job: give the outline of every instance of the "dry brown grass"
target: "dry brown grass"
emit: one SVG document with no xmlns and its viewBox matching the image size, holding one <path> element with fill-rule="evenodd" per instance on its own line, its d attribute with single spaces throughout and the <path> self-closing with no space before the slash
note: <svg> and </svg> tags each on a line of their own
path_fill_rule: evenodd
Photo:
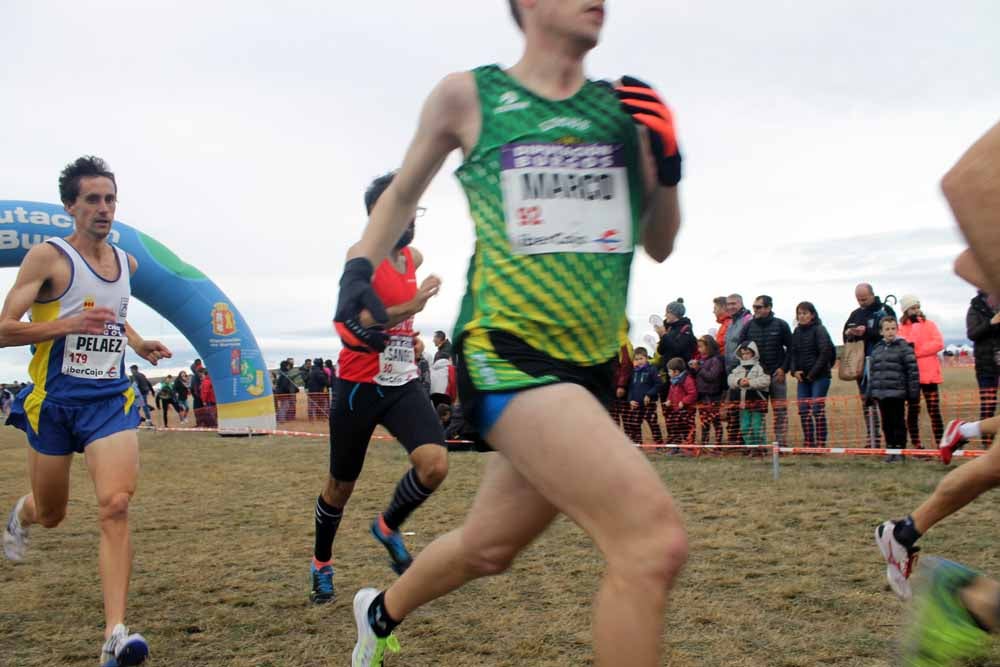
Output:
<svg viewBox="0 0 1000 667">
<path fill-rule="evenodd" d="M 224 439 L 208 435 L 141 433 L 143 474 L 132 512 L 136 558 L 129 619 L 151 642 L 154 666 L 268 666 L 347 665 L 354 638 L 351 599 L 358 586 L 385 586 L 392 578 L 383 550 L 365 532 L 369 520 L 384 504 L 407 463 L 395 444 L 375 443 L 336 544 L 338 601 L 322 608 L 308 604 L 308 564 L 312 542 L 312 507 L 328 461 L 325 441 L 284 438 Z M 884 584 L 882 562 L 872 541 L 872 528 L 882 519 L 903 514 L 929 492 L 945 471 L 939 464 L 915 462 L 890 466 L 874 461 L 827 457 L 784 460 L 779 482 L 772 481 L 769 462 L 742 458 L 687 458 L 654 455 L 651 459 L 682 507 L 690 532 L 691 558 L 673 596 L 667 618 L 664 665 L 803 667 L 817 665 L 887 665 L 903 609 Z M 589 605 L 601 571 L 601 560 L 582 532 L 561 520 L 522 557 L 508 575 L 478 582 L 413 614 L 398 630 L 404 651 L 389 664 L 417 667 L 442 665 L 523 666 L 557 664 L 590 665 Z M 80 460 L 74 468 L 69 516 L 57 530 L 35 530 L 30 561 L 18 567 L 0 562 L 0 665 L 95 665 L 102 622 L 96 560 L 97 533 L 90 482 Z M 994 573 L 1000 572 L 996 542 L 999 512 L 989 496 L 943 524 L 924 539 L 925 552 L 943 554 Z M 459 521 L 476 487 L 484 455 L 454 453 L 450 475 L 440 492 L 407 525 L 415 551 Z M 23 439 L 11 428 L 0 433 L 0 512 L 25 490 Z"/>
</svg>

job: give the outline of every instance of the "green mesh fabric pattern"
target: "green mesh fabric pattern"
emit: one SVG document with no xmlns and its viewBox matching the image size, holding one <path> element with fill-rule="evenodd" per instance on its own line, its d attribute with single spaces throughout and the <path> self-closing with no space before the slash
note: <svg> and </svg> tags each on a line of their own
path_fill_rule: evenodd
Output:
<svg viewBox="0 0 1000 667">
<path fill-rule="evenodd" d="M 508 237 L 501 182 L 501 151 L 505 145 L 523 143 L 568 144 L 612 144 L 622 146 L 627 171 L 633 247 L 638 238 L 643 189 L 638 164 L 638 136 L 631 117 L 621 110 L 617 99 L 607 86 L 589 81 L 571 98 L 556 102 L 536 96 L 494 64 L 473 70 L 483 115 L 479 142 L 456 173 L 466 193 L 476 232 L 476 248 L 469 267 L 467 288 L 454 334 L 456 340 L 467 334 L 492 330 L 510 331 L 549 356 L 586 366 L 604 362 L 616 355 L 624 317 L 633 249 L 622 253 L 559 252 L 531 255 L 514 254 Z"/>
</svg>

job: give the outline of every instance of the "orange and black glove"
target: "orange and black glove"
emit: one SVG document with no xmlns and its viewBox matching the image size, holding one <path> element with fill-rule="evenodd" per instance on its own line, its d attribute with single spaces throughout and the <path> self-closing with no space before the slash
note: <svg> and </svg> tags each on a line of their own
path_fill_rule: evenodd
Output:
<svg viewBox="0 0 1000 667">
<path fill-rule="evenodd" d="M 675 187 L 681 179 L 681 155 L 678 149 L 672 112 L 650 85 L 636 78 L 627 75 L 622 77 L 620 84 L 615 87 L 615 93 L 621 102 L 623 109 L 632 116 L 634 121 L 645 125 L 650 131 L 649 135 L 657 167 L 658 179 L 661 184 L 668 187 Z"/>
<path fill-rule="evenodd" d="M 384 325 L 388 320 L 388 315 L 384 306 L 372 287 L 374 268 L 368 259 L 361 257 L 349 260 L 346 264 L 340 282 L 340 291 L 334 319 L 334 326 L 345 347 L 358 352 L 380 352 L 384 350 L 389 339 L 384 330 Z M 360 319 L 361 310 L 368 310 L 377 324 L 371 327 L 362 326 Z"/>
</svg>

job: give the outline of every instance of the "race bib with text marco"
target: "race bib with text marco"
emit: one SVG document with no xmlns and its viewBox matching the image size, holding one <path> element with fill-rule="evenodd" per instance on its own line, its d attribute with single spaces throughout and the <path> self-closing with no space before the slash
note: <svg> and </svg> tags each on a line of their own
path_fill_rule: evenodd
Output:
<svg viewBox="0 0 1000 667">
<path fill-rule="evenodd" d="M 501 181 L 507 230 L 513 253 L 526 255 L 559 252 L 596 253 L 627 253 L 633 250 L 631 204 L 624 148 L 621 144 L 575 144 L 513 143 L 501 147 Z"/>
</svg>

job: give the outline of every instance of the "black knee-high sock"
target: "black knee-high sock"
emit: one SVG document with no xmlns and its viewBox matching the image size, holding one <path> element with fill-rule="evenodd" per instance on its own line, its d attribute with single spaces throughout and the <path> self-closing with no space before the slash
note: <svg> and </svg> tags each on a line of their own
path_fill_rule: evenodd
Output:
<svg viewBox="0 0 1000 667">
<path fill-rule="evenodd" d="M 329 562 L 332 557 L 332 545 L 343 514 L 343 508 L 337 508 L 327 505 L 321 494 L 317 499 L 315 510 L 315 535 L 314 558 L 320 562 Z"/>
<path fill-rule="evenodd" d="M 428 489 L 421 484 L 414 468 L 411 468 L 401 479 L 397 485 L 391 503 L 383 515 L 386 526 L 393 531 L 397 531 L 399 527 L 409 516 L 415 510 L 432 494 L 433 490 Z"/>
</svg>

